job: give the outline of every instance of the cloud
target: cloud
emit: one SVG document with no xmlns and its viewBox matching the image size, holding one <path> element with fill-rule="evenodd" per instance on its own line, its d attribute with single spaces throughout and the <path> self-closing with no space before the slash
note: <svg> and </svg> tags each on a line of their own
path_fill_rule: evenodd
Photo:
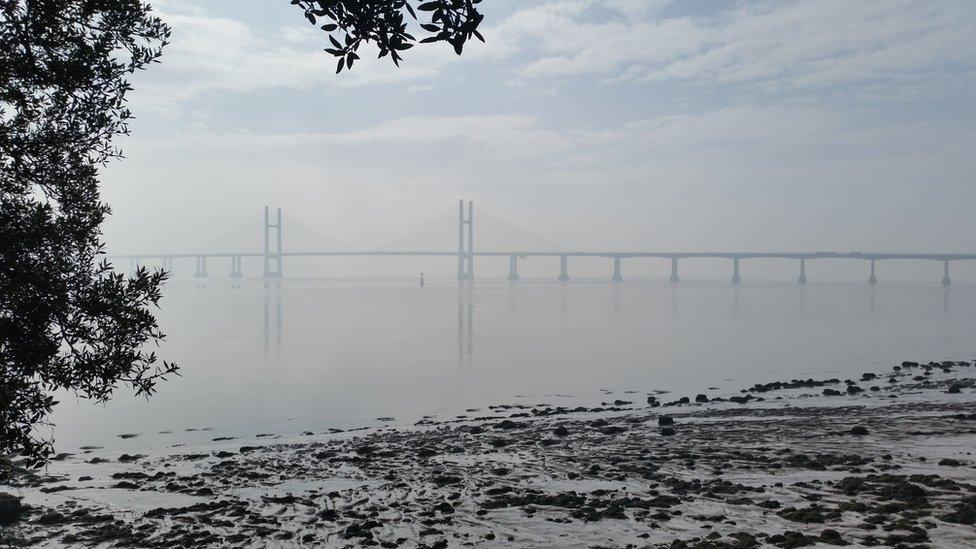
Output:
<svg viewBox="0 0 976 549">
<path fill-rule="evenodd" d="M 925 2 L 911 0 L 876 2 L 848 2 L 840 0 L 796 0 L 789 2 L 749 2 L 728 10 L 701 16 L 667 16 L 657 10 L 615 19 L 597 20 L 588 9 L 598 1 L 562 0 L 518 11 L 489 33 L 509 43 L 526 44 L 520 55 L 536 49 L 538 55 L 517 69 L 522 78 L 550 78 L 595 75 L 610 81 L 670 81 L 717 84 L 765 84 L 787 89 L 826 88 L 839 85 L 887 81 L 895 88 L 958 74 L 968 78 L 976 63 L 976 3 L 967 1 Z"/>
</svg>

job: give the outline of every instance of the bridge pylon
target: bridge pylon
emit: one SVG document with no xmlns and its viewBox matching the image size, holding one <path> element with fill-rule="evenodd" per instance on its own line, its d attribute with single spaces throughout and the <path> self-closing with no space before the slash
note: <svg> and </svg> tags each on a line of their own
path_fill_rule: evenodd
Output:
<svg viewBox="0 0 976 549">
<path fill-rule="evenodd" d="M 282 214 L 281 207 L 277 207 L 276 223 L 271 223 L 269 206 L 265 206 L 264 215 L 264 278 L 282 278 Z M 272 241 L 271 232 L 273 228 L 275 233 L 275 237 Z M 272 242 L 274 242 L 274 251 L 272 251 Z"/>
<path fill-rule="evenodd" d="M 465 218 L 464 211 L 464 200 L 460 198 L 458 213 L 458 251 L 457 253 L 458 265 L 457 277 L 459 281 L 474 279 L 474 248 L 473 201 L 468 201 L 468 209 L 467 218 Z M 467 225 L 467 231 L 464 230 Z"/>
</svg>

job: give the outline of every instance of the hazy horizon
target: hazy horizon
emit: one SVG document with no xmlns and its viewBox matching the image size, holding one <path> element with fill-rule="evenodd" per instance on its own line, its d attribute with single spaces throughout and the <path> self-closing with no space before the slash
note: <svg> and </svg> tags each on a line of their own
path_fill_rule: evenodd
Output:
<svg viewBox="0 0 976 549">
<path fill-rule="evenodd" d="M 837 250 L 973 252 L 970 205 L 975 198 L 976 111 L 971 91 L 976 75 L 976 4 L 965 2 L 706 2 L 553 0 L 544 2 L 484 2 L 486 44 L 471 43 L 460 58 L 440 44 L 412 49 L 401 69 L 368 55 L 350 72 L 335 75 L 325 36 L 286 3 L 166 0 L 153 5 L 174 32 L 160 64 L 135 77 L 133 135 L 120 143 L 128 157 L 104 170 L 104 197 L 115 210 L 104 230 L 112 252 L 194 251 L 261 213 L 263 205 L 279 206 L 329 241 L 353 248 L 380 247 L 452 211 L 459 197 L 474 200 L 477 207 L 565 249 L 658 250 Z"/>
</svg>

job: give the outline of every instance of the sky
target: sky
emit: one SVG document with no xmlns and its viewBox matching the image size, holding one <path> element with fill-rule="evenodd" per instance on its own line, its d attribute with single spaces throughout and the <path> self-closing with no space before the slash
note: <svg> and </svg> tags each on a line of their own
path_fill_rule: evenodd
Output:
<svg viewBox="0 0 976 549">
<path fill-rule="evenodd" d="M 350 247 L 378 247 L 424 231 L 425 223 L 450 216 L 460 198 L 474 200 L 477 209 L 569 250 L 919 251 L 975 252 L 972 208 L 976 198 L 976 1 L 851 1 L 484 0 L 483 43 L 472 42 L 459 57 L 444 43 L 409 49 L 400 68 L 366 53 L 353 70 L 336 75 L 326 36 L 284 0 L 156 0 L 152 6 L 174 31 L 160 63 L 134 76 L 132 135 L 119 142 L 127 157 L 104 170 L 104 196 L 115 212 L 104 230 L 112 252 L 200 251 L 260 214 L 265 204 L 276 206 L 326 240 Z"/>
</svg>

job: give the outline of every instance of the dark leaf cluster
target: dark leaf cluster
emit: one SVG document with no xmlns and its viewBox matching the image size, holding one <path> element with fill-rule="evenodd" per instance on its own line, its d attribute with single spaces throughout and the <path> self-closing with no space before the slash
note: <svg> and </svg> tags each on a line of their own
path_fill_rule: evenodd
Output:
<svg viewBox="0 0 976 549">
<path fill-rule="evenodd" d="M 98 171 L 106 162 L 121 156 L 112 139 L 127 132 L 131 114 L 126 105 L 130 75 L 158 59 L 171 31 L 141 0 L 0 0 L 0 455 L 25 455 L 30 466 L 45 463 L 52 451 L 52 440 L 43 433 L 59 393 L 105 401 L 121 386 L 129 386 L 138 394 L 152 395 L 157 381 L 178 370 L 173 364 L 158 360 L 151 348 L 163 339 L 154 315 L 166 273 L 142 268 L 129 277 L 114 272 L 106 260 L 99 227 L 110 211 L 99 195 Z"/>
<path fill-rule="evenodd" d="M 448 42 L 459 56 L 467 41 L 473 38 L 485 41 L 477 29 L 484 17 L 477 9 L 480 0 L 291 0 L 291 4 L 301 7 L 307 20 L 329 34 L 330 47 L 324 50 L 338 58 L 336 73 L 341 72 L 344 67 L 352 68 L 354 62 L 360 58 L 357 52 L 363 43 L 373 43 L 378 49 L 380 58 L 388 55 L 397 66 L 402 59 L 402 53 L 418 43 L 418 39 L 408 31 L 408 21 L 416 21 L 427 36 L 419 39 L 419 43 Z"/>
</svg>

